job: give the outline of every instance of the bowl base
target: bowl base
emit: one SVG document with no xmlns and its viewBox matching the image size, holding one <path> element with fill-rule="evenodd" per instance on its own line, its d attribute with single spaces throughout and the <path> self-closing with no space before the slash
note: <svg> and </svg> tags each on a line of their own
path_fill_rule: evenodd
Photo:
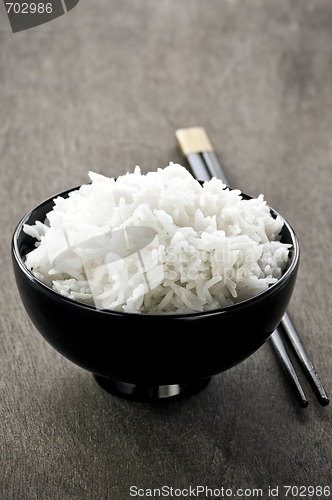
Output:
<svg viewBox="0 0 332 500">
<path fill-rule="evenodd" d="M 134 401 L 167 401 L 187 397 L 195 394 L 202 390 L 207 386 L 211 379 L 212 378 L 207 378 L 197 381 L 188 383 L 167 385 L 152 386 L 138 385 L 130 383 L 118 381 L 115 381 L 109 378 L 94 374 L 94 378 L 101 387 L 108 392 L 114 395 Z"/>
</svg>

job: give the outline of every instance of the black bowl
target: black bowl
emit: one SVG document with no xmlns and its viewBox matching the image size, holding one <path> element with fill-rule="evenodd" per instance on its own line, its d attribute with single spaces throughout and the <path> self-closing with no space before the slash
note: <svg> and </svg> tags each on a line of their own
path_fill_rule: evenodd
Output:
<svg viewBox="0 0 332 500">
<path fill-rule="evenodd" d="M 31 320 L 42 335 L 57 351 L 77 365 L 93 373 L 100 385 L 110 392 L 133 399 L 164 399 L 192 394 L 203 388 L 213 376 L 232 367 L 248 357 L 263 345 L 276 328 L 285 312 L 294 288 L 299 262 L 299 244 L 293 229 L 285 219 L 282 231 L 282 242 L 291 244 L 289 263 L 281 278 L 267 290 L 249 299 L 228 307 L 200 313 L 159 315 L 130 314 L 99 309 L 64 297 L 41 282 L 24 265 L 25 255 L 34 248 L 35 240 L 23 232 L 23 224 L 33 224 L 37 220 L 43 221 L 54 204 L 54 196 L 34 208 L 19 222 L 12 239 L 12 258 L 16 282 L 24 306 Z M 69 190 L 59 194 L 64 197 L 68 196 Z M 271 209 L 272 216 L 280 215 Z"/>
</svg>

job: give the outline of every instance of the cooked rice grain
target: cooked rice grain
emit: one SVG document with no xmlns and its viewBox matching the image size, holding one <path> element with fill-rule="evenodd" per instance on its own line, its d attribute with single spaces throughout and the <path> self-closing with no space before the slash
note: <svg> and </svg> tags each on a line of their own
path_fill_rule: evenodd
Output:
<svg viewBox="0 0 332 500">
<path fill-rule="evenodd" d="M 283 222 L 280 217 L 273 218 L 262 194 L 250 200 L 243 199 L 239 190 L 229 190 L 220 180 L 213 178 L 201 185 L 182 165 L 171 163 L 166 167 L 143 175 L 137 166 L 133 172 L 114 179 L 89 171 L 91 182 L 70 193 L 68 198 L 57 197 L 45 223 L 38 221 L 33 226 L 25 225 L 24 231 L 36 239 L 36 248 L 27 255 L 26 266 L 36 277 L 59 293 L 74 300 L 87 303 L 102 309 L 148 314 L 171 313 L 187 313 L 228 306 L 249 298 L 265 290 L 280 278 L 288 262 L 289 245 L 279 242 Z"/>
</svg>

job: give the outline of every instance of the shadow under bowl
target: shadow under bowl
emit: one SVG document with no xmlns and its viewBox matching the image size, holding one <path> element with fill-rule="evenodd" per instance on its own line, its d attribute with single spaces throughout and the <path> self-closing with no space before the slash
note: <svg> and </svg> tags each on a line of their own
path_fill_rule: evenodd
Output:
<svg viewBox="0 0 332 500">
<path fill-rule="evenodd" d="M 25 255 L 34 248 L 35 240 L 23 231 L 23 224 L 34 224 L 37 220 L 44 221 L 47 213 L 52 210 L 55 196 L 68 196 L 70 189 L 44 201 L 24 216 L 17 226 L 12 239 L 12 258 L 15 277 L 20 296 L 27 313 L 36 328 L 51 346 L 72 362 L 93 374 L 100 385 L 109 392 L 134 400 L 167 400 L 192 394 L 204 388 L 212 377 L 234 366 L 250 356 L 264 344 L 278 325 L 287 307 L 294 289 L 299 263 L 299 245 L 296 235 L 287 221 L 274 210 L 270 209 L 273 216 L 279 215 L 284 223 L 281 235 L 283 243 L 292 244 L 288 265 L 281 278 L 262 293 L 232 306 L 203 312 L 184 314 L 147 315 L 126 313 L 103 310 L 66 298 L 39 281 L 25 266 Z M 251 197 L 243 194 L 246 199 Z"/>
</svg>

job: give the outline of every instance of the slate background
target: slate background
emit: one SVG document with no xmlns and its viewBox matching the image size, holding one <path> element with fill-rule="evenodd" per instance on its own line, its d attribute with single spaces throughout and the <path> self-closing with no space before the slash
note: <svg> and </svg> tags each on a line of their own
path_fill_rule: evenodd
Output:
<svg viewBox="0 0 332 500">
<path fill-rule="evenodd" d="M 205 126 L 233 185 L 255 196 L 263 192 L 270 205 L 280 211 L 294 227 L 301 244 L 301 265 L 289 312 L 328 390 L 331 395 L 332 365 L 330 292 L 332 281 L 331 247 L 332 119 L 332 3 L 327 0 L 293 2 L 288 0 L 169 0 L 163 1 L 98 0 L 80 3 L 69 13 L 41 27 L 13 34 L 2 4 L 0 8 L 0 186 L 1 271 L 0 276 L 0 483 L 3 499 L 128 500 L 130 485 L 151 489 L 166 485 L 181 488 L 198 485 L 221 487 L 235 488 L 264 488 L 265 499 L 268 486 L 280 486 L 279 498 L 284 498 L 283 485 L 331 485 L 331 407 L 321 408 L 303 381 L 311 404 L 304 410 L 297 406 L 269 342 L 242 364 L 214 378 L 206 390 L 189 399 L 162 405 L 134 403 L 110 396 L 97 386 L 91 375 L 60 356 L 38 334 L 25 313 L 15 285 L 10 258 L 10 238 L 19 219 L 37 203 L 59 191 L 87 181 L 87 171 L 94 170 L 109 175 L 119 176 L 139 164 L 144 172 L 164 166 L 170 161 L 184 162 L 173 135 L 177 128 L 195 125 Z"/>
</svg>

